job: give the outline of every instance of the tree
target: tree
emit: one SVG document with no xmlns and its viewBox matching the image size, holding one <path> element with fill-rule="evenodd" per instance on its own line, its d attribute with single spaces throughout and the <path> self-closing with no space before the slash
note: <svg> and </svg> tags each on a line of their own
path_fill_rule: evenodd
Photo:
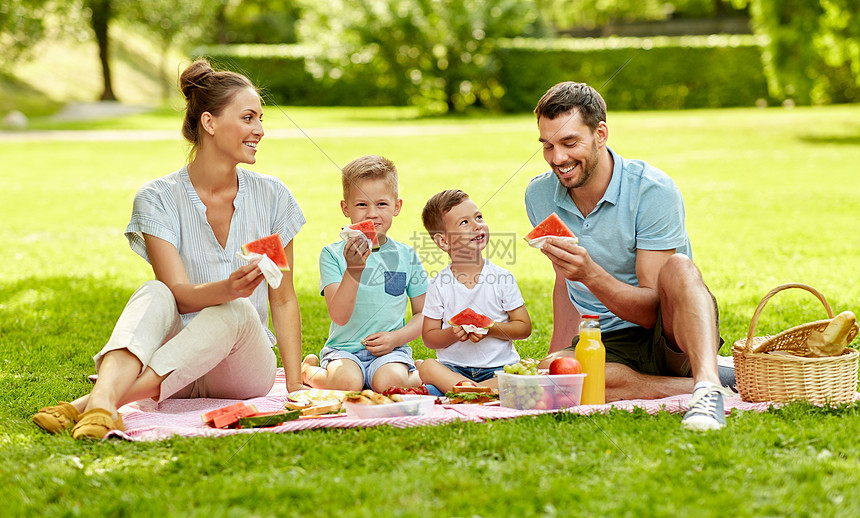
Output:
<svg viewBox="0 0 860 518">
<path fill-rule="evenodd" d="M 410 104 L 421 107 L 426 113 L 464 112 L 470 105 L 496 109 L 503 90 L 494 77 L 496 66 L 492 53 L 496 39 L 534 33 L 539 25 L 537 10 L 532 0 L 360 0 L 352 3 L 335 1 L 310 3 L 304 8 L 315 16 L 314 23 L 302 36 L 303 41 L 325 42 L 333 34 L 346 36 L 336 38 L 332 44 L 342 47 L 339 54 L 353 63 L 376 67 L 377 85 L 388 87 L 392 81 L 397 89 L 407 93 Z M 334 68 L 349 63 L 333 63 Z"/>
<path fill-rule="evenodd" d="M 89 15 L 90 23 L 92 29 L 95 35 L 99 48 L 99 54 L 103 75 L 103 92 L 100 97 L 100 100 L 107 101 L 116 101 L 117 99 L 113 91 L 112 86 L 109 55 L 109 26 L 110 22 L 114 16 L 113 6 L 110 0 L 85 0 L 85 4 Z"/>
<path fill-rule="evenodd" d="M 47 31 L 44 19 L 51 14 L 61 14 L 64 8 L 64 4 L 48 0 L 4 0 L 0 6 L 0 48 L 4 49 L 0 55 L 0 67 L 5 67 L 26 56 L 36 43 L 44 37 Z"/>
<path fill-rule="evenodd" d="M 776 98 L 790 98 L 802 104 L 856 101 L 860 100 L 860 0 L 734 0 L 736 7 L 749 5 L 755 32 L 766 37 L 768 41 L 762 57 L 771 93 Z"/>
<path fill-rule="evenodd" d="M 144 27 L 148 32 L 154 36 L 159 47 L 160 59 L 159 70 L 163 101 L 168 98 L 172 81 L 168 77 L 166 64 L 169 51 L 174 44 L 191 42 L 200 38 L 211 25 L 218 7 L 222 0 L 199 0 L 192 2 L 177 2 L 173 0 L 126 0 L 117 14 Z"/>
</svg>

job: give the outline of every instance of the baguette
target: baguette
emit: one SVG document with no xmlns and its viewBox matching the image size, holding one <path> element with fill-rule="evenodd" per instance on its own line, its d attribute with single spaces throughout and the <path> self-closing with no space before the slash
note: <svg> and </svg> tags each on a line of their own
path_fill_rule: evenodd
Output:
<svg viewBox="0 0 860 518">
<path fill-rule="evenodd" d="M 818 357 L 829 356 L 838 356 L 842 354 L 846 347 L 848 342 L 847 338 L 855 323 L 856 319 L 854 314 L 850 311 L 844 311 L 834 317 L 823 331 L 812 331 L 807 340 L 807 346 L 811 353 Z"/>
</svg>

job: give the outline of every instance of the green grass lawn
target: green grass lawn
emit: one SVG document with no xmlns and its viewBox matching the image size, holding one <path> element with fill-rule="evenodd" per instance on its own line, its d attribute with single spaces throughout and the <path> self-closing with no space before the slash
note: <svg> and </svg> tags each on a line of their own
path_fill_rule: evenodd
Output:
<svg viewBox="0 0 860 518">
<path fill-rule="evenodd" d="M 762 414 L 736 414 L 722 433 L 696 435 L 679 430 L 680 415 L 611 414 L 591 417 L 556 416 L 407 429 L 339 430 L 201 440 L 175 439 L 153 444 L 82 443 L 41 433 L 28 419 L 41 406 L 85 393 L 93 360 L 132 290 L 153 275 L 147 264 L 131 252 L 123 235 L 133 196 L 141 183 L 179 168 L 187 149 L 181 141 L 93 141 L 5 140 L 0 136 L 4 172 L 0 178 L 0 387 L 0 456 L 0 487 L 6 506 L 2 514 L 21 515 L 378 516 L 479 516 L 632 515 L 649 516 L 856 515 L 860 421 L 857 406 L 824 411 L 800 404 Z M 785 282 L 803 282 L 822 290 L 835 310 L 860 310 L 860 200 L 860 105 L 827 108 L 630 113 L 609 113 L 610 145 L 624 157 L 645 159 L 673 176 L 684 194 L 694 257 L 720 304 L 723 336 L 729 344 L 745 335 L 756 304 L 768 290 Z M 431 274 L 445 265 L 423 234 L 419 215 L 425 201 L 438 190 L 461 187 L 480 204 L 492 231 L 491 255 L 516 275 L 534 323 L 533 336 L 516 344 L 523 357 L 545 353 L 551 330 L 551 266 L 542 256 L 520 240 L 530 228 L 521 199 L 529 179 L 545 170 L 532 116 L 417 120 L 409 110 L 269 108 L 263 124 L 273 133 L 300 125 L 311 138 L 264 138 L 254 170 L 282 177 L 298 199 L 309 221 L 296 239 L 296 282 L 301 304 L 305 353 L 319 352 L 329 325 L 318 287 L 317 257 L 321 247 L 335 240 L 341 225 L 339 167 L 361 154 L 383 154 L 397 163 L 404 206 L 391 235 L 417 247 Z M 770 300 L 757 334 L 771 333 L 825 316 L 821 304 L 808 293 L 788 291 Z M 167 111 L 71 127 L 106 129 L 179 129 L 179 114 Z M 416 342 L 416 358 L 433 354 Z M 34 127 L 57 128 L 56 123 L 34 121 Z"/>
</svg>

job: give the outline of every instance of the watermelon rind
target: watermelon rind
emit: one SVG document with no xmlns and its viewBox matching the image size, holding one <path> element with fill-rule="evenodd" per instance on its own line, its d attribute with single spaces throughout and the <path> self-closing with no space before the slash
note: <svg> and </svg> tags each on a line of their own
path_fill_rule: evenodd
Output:
<svg viewBox="0 0 860 518">
<path fill-rule="evenodd" d="M 244 254 L 255 253 L 268 256 L 281 271 L 289 271 L 290 269 L 282 244 L 279 233 L 273 234 L 245 244 L 242 247 Z"/>
<path fill-rule="evenodd" d="M 373 250 L 377 250 L 380 246 L 378 240 L 378 236 L 375 227 L 375 225 L 372 220 L 368 219 L 348 226 L 348 228 L 361 231 L 363 233 L 371 240 L 371 246 Z"/>
<path fill-rule="evenodd" d="M 555 212 L 553 212 L 524 237 L 527 242 L 541 237 L 553 236 L 560 237 L 576 237 Z"/>
<path fill-rule="evenodd" d="M 289 411 L 279 411 L 267 413 L 259 413 L 249 416 L 239 418 L 238 423 L 238 428 L 255 428 L 275 426 L 279 425 L 284 422 L 298 419 L 301 414 L 301 410 L 291 410 Z"/>
<path fill-rule="evenodd" d="M 488 329 L 493 326 L 495 322 L 488 317 L 475 311 L 470 308 L 467 308 L 455 315 L 449 320 L 449 324 L 461 326 L 466 325 L 471 325 L 480 328 Z"/>
</svg>

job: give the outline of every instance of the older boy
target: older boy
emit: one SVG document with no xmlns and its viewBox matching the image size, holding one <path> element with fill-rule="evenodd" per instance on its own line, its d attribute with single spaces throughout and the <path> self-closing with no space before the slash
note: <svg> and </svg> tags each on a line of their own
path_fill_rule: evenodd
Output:
<svg viewBox="0 0 860 518">
<path fill-rule="evenodd" d="M 380 247 L 371 253 L 370 245 L 364 237 L 355 237 L 323 247 L 320 259 L 320 288 L 332 320 L 329 336 L 319 358 L 311 353 L 305 358 L 302 365 L 303 382 L 315 388 L 356 391 L 368 387 L 380 393 L 391 387 L 419 386 L 420 382 L 408 342 L 420 337 L 424 300 L 428 282 L 426 273 L 414 249 L 390 238 L 388 234 L 394 218 L 401 211 L 402 201 L 398 196 L 397 170 L 391 161 L 380 156 L 371 155 L 358 158 L 345 166 L 342 172 L 343 199 L 340 204 L 343 213 L 353 224 L 370 219 L 374 222 Z M 412 318 L 406 324 L 405 315 L 407 304 L 411 304 Z"/>
<path fill-rule="evenodd" d="M 494 372 L 519 360 L 519 356 L 513 346 L 512 340 L 527 338 L 531 332 L 531 321 L 515 279 L 509 271 L 492 263 L 481 255 L 489 240 L 489 229 L 479 208 L 462 190 L 446 190 L 433 196 L 424 207 L 422 217 L 424 225 L 436 244 L 449 255 L 451 262 L 432 280 L 424 308 L 423 339 L 426 347 L 437 350 L 437 359 L 425 359 L 418 368 L 422 381 L 435 386 L 443 392 L 449 391 L 457 383 L 468 379 L 481 385 L 496 386 Z M 489 317 L 495 322 L 484 335 L 465 331 L 463 327 L 446 323 L 450 318 L 466 308 L 470 308 Z"/>
</svg>

